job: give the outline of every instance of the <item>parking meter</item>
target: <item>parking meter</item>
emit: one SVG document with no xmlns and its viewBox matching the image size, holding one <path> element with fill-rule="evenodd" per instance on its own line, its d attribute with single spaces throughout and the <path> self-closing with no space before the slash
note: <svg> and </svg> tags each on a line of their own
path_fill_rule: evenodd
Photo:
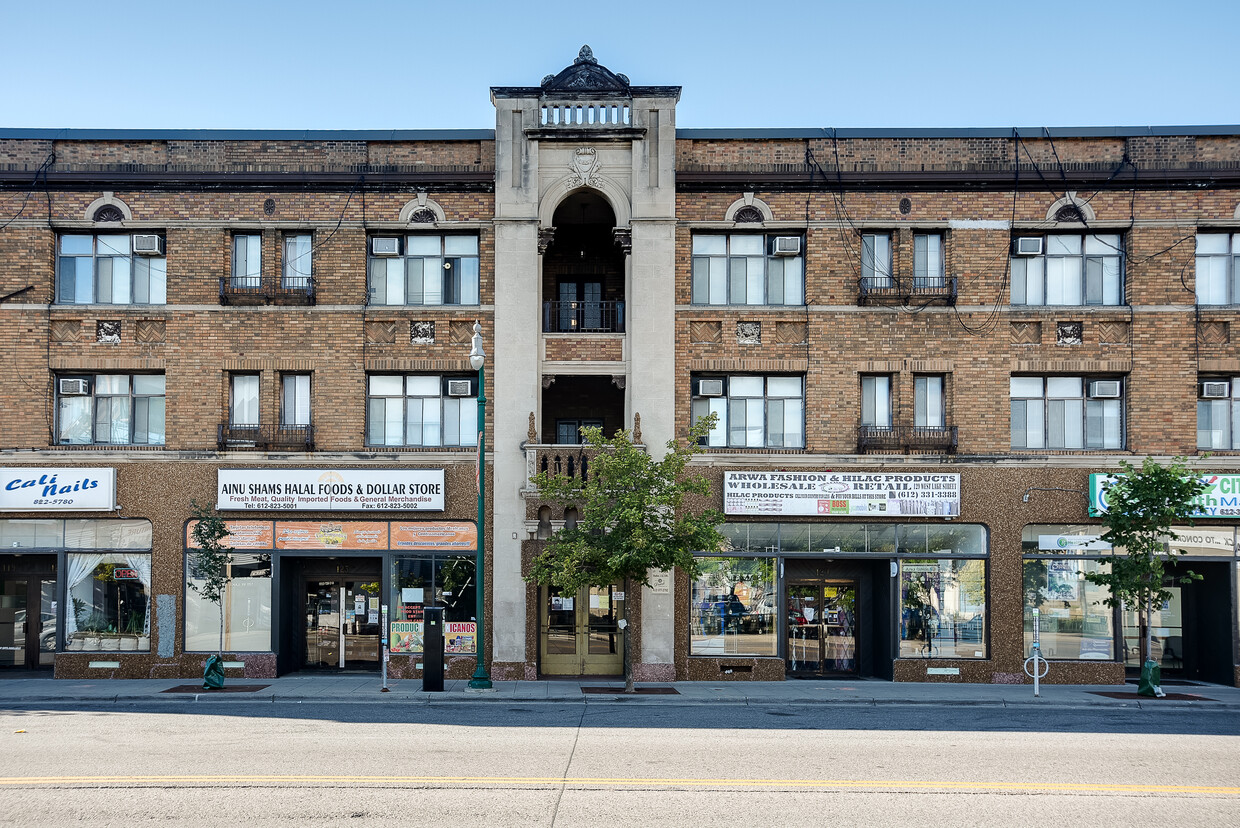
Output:
<svg viewBox="0 0 1240 828">
<path fill-rule="evenodd" d="M 427 692 L 442 692 L 444 688 L 444 609 L 440 607 L 426 607 L 424 611 L 423 660 L 422 689 Z"/>
</svg>

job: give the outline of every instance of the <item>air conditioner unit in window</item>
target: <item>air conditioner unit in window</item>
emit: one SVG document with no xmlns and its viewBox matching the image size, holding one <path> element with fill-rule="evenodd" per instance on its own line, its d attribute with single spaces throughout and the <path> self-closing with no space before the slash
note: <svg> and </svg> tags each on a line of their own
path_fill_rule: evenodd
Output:
<svg viewBox="0 0 1240 828">
<path fill-rule="evenodd" d="M 1201 398 L 1226 398 L 1230 397 L 1230 383 L 1225 381 L 1207 381 L 1201 383 Z"/>
<path fill-rule="evenodd" d="M 1089 383 L 1089 398 L 1119 398 L 1121 395 L 1121 382 L 1118 380 L 1106 380 L 1104 381 L 1094 381 Z"/>
<path fill-rule="evenodd" d="M 58 385 L 60 395 L 67 396 L 86 395 L 90 393 L 89 385 L 89 381 L 85 379 L 60 379 Z"/>
<path fill-rule="evenodd" d="M 374 237 L 372 240 L 372 254 L 375 256 L 395 256 L 399 255 L 399 238 L 393 237 Z"/>
<path fill-rule="evenodd" d="M 796 256 L 801 254 L 801 238 L 798 236 L 779 236 L 774 238 L 773 243 L 773 255 L 778 256 Z"/>
<path fill-rule="evenodd" d="M 165 251 L 165 239 L 160 236 L 152 234 L 141 234 L 132 236 L 132 248 L 134 253 L 139 255 L 158 256 L 164 255 Z"/>
<path fill-rule="evenodd" d="M 1012 242 L 1012 255 L 1017 256 L 1037 256 L 1043 253 L 1043 237 L 1015 237 Z"/>
<path fill-rule="evenodd" d="M 473 380 L 468 379 L 449 379 L 447 382 L 447 392 L 448 396 L 457 397 L 466 397 L 471 396 Z"/>
<path fill-rule="evenodd" d="M 706 397 L 716 396 L 723 396 L 724 390 L 724 383 L 722 379 L 703 379 L 698 381 L 698 395 Z"/>
</svg>

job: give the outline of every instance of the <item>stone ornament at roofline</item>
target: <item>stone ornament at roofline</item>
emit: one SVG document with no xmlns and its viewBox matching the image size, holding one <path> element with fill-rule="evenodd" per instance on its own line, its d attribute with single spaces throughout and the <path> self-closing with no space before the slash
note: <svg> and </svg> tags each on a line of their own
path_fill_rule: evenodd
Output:
<svg viewBox="0 0 1240 828">
<path fill-rule="evenodd" d="M 626 75 L 614 73 L 599 63 L 588 44 L 583 46 L 573 63 L 557 74 L 544 76 L 541 85 L 544 93 L 557 91 L 576 92 L 588 91 L 609 92 L 628 92 L 630 83 Z"/>
</svg>

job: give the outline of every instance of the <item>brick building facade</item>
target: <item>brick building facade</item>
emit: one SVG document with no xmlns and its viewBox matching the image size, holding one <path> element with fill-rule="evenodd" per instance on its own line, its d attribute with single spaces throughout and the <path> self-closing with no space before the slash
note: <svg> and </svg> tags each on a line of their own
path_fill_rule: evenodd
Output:
<svg viewBox="0 0 1240 828">
<path fill-rule="evenodd" d="M 1240 283 L 1240 127 L 907 130 L 677 130 L 678 87 L 633 85 L 584 53 L 538 87 L 493 87 L 496 130 L 297 132 L 0 130 L 0 331 L 9 372 L 0 407 L 2 652 L 17 667 L 55 666 L 56 676 L 192 676 L 215 648 L 220 623 L 192 589 L 191 502 L 231 506 L 239 554 L 225 628 L 230 674 L 257 677 L 303 669 L 378 669 L 381 607 L 391 614 L 390 675 L 416 677 L 424 609 L 443 606 L 450 628 L 449 675 L 473 671 L 475 540 L 487 541 L 485 656 L 495 679 L 619 671 L 619 606 L 627 600 L 639 680 L 752 679 L 859 674 L 903 680 L 1020 681 L 1037 608 L 1053 682 L 1119 682 L 1133 662 L 1131 619 L 1105 608 L 1082 576 L 1103 552 L 1088 507 L 1093 475 L 1114 471 L 1119 460 L 1211 453 L 1194 464 L 1217 481 L 1219 501 L 1184 542 L 1201 582 L 1183 587 L 1155 623 L 1163 668 L 1197 680 L 1237 682 L 1237 574 L 1229 474 L 1240 473 L 1235 299 Z M 527 477 L 544 466 L 580 473 L 579 427 L 639 428 L 653 451 L 707 410 L 723 420 L 695 464 L 711 479 L 733 548 L 626 597 L 617 587 L 561 596 L 524 582 L 524 566 L 568 515 L 539 500 Z M 486 520 L 476 528 L 477 382 L 468 357 L 476 319 L 487 347 Z M 111 497 L 60 495 L 66 480 L 101 480 Z M 391 486 L 438 486 L 443 503 L 403 499 Z M 375 499 L 314 499 L 339 486 L 371 487 Z M 226 485 L 257 486 L 251 501 L 229 501 Z"/>
</svg>

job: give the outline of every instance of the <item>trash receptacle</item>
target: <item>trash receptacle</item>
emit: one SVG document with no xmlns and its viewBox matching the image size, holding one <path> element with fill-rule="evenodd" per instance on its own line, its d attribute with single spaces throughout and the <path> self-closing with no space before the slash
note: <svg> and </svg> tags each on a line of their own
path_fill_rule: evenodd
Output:
<svg viewBox="0 0 1240 828">
<path fill-rule="evenodd" d="M 216 655 L 212 655 L 207 660 L 204 666 L 204 675 L 203 690 L 218 689 L 222 689 L 224 685 L 225 676 L 223 659 Z"/>
<path fill-rule="evenodd" d="M 442 607 L 427 607 L 424 612 L 423 658 L 422 690 L 429 692 L 442 692 L 444 688 L 444 611 Z"/>
</svg>

